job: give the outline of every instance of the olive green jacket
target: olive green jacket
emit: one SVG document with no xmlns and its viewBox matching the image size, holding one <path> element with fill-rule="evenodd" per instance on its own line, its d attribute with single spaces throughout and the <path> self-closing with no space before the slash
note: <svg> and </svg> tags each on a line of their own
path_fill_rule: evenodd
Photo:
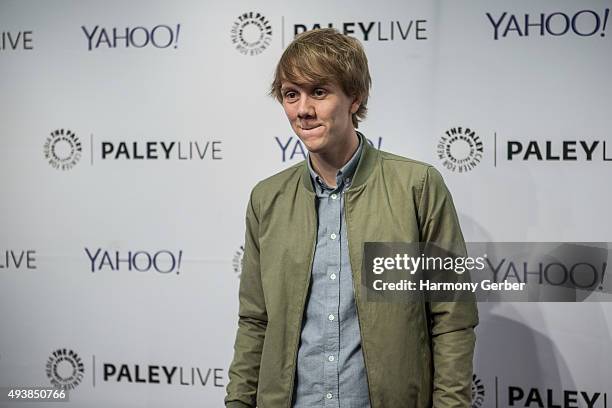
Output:
<svg viewBox="0 0 612 408">
<path fill-rule="evenodd" d="M 366 301 L 361 277 L 364 242 L 433 242 L 458 254 L 465 254 L 465 246 L 452 199 L 439 173 L 431 166 L 378 150 L 366 143 L 351 186 L 346 190 L 344 205 L 355 298 L 371 404 L 372 408 L 470 407 L 473 353 L 475 342 L 474 328 L 478 322 L 476 303 L 471 302 L 387 303 Z M 296 361 L 317 236 L 317 217 L 314 192 L 307 164 L 303 161 L 257 184 L 252 192 L 247 209 L 245 250 L 239 292 L 239 321 L 225 402 L 227 407 L 289 408 L 291 404 L 296 370 Z"/>
</svg>

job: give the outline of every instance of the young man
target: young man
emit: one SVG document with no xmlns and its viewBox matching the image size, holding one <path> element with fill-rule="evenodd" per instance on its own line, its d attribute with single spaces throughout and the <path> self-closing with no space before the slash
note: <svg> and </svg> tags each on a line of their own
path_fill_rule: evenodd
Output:
<svg viewBox="0 0 612 408">
<path fill-rule="evenodd" d="M 302 33 L 285 49 L 277 68 L 271 92 L 283 106 L 292 128 L 309 152 L 308 159 L 257 184 L 251 194 L 246 217 L 246 238 L 240 287 L 239 324 L 225 401 L 227 407 L 308 407 L 377 408 L 470 407 L 471 396 L 472 362 L 475 338 L 473 329 L 479 320 L 474 302 L 443 302 L 397 304 L 367 301 L 361 281 L 364 242 L 433 242 L 455 253 L 465 254 L 465 246 L 452 200 L 439 173 L 431 166 L 374 149 L 355 128 L 365 116 L 370 84 L 366 55 L 358 41 L 329 28 Z"/>
</svg>

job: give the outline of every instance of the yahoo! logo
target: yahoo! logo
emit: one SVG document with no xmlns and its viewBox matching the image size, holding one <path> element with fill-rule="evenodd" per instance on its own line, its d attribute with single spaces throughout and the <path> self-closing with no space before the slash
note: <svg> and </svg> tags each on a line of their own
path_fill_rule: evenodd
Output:
<svg viewBox="0 0 612 408">
<path fill-rule="evenodd" d="M 106 270 L 115 271 L 126 269 L 130 271 L 134 270 L 140 272 L 144 272 L 155 271 L 162 274 L 179 273 L 181 265 L 183 250 L 179 250 L 175 252 L 168 250 L 160 250 L 155 252 L 141 251 L 129 251 L 125 252 L 104 250 L 100 248 L 92 250 L 84 248 L 90 262 L 90 272 L 97 272 Z"/>
<path fill-rule="evenodd" d="M 276 141 L 281 150 L 281 161 L 284 162 L 295 159 L 296 158 L 302 160 L 306 158 L 306 150 L 303 145 L 299 138 L 291 136 L 287 139 L 276 137 L 275 138 Z M 375 148 L 380 149 L 382 144 L 382 137 L 378 137 L 378 138 L 374 140 L 366 139 L 369 144 Z"/>
<path fill-rule="evenodd" d="M 561 12 L 517 15 L 504 12 L 499 16 L 494 16 L 490 13 L 485 13 L 493 29 L 493 39 L 497 40 L 511 36 L 523 37 L 534 36 L 561 36 L 572 33 L 581 37 L 590 37 L 598 33 L 601 37 L 605 37 L 605 32 L 609 15 L 609 9 L 605 9 L 601 15 L 597 11 L 584 9 L 573 14 L 568 14 Z"/>
<path fill-rule="evenodd" d="M 87 39 L 89 51 L 101 48 L 143 48 L 147 47 L 160 48 L 164 49 L 169 47 L 178 48 L 179 35 L 181 25 L 177 24 L 173 26 L 165 25 L 157 25 L 152 28 L 143 27 L 143 26 L 119 28 L 113 27 L 111 28 L 101 27 L 97 25 L 89 28 L 85 26 L 80 26 Z"/>
</svg>

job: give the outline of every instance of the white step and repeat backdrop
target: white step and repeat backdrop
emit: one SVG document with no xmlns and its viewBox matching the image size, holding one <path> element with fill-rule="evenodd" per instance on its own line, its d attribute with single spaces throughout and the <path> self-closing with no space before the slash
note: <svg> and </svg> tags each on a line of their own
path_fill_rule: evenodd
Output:
<svg viewBox="0 0 612 408">
<path fill-rule="evenodd" d="M 442 173 L 455 199 L 466 241 L 611 241 L 612 130 L 612 1 L 320 1 L 292 3 L 277 1 L 4 1 L 0 1 L 0 186 L 0 387 L 60 385 L 70 389 L 70 402 L 51 406 L 98 407 L 221 407 L 237 322 L 237 296 L 244 231 L 244 212 L 250 189 L 259 180 L 303 159 L 305 151 L 291 130 L 278 103 L 266 95 L 277 59 L 297 32 L 330 25 L 361 40 L 369 57 L 373 85 L 368 118 L 360 128 L 376 147 L 434 164 Z M 474 385 L 474 407 L 612 407 L 612 303 L 507 303 L 480 305 Z"/>
</svg>

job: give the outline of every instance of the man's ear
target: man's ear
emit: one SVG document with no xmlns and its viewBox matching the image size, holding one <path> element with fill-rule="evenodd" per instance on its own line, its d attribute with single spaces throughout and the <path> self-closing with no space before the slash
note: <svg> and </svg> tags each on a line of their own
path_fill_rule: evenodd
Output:
<svg viewBox="0 0 612 408">
<path fill-rule="evenodd" d="M 351 114 L 355 114 L 358 110 L 361 104 L 361 98 L 357 96 L 355 96 L 351 105 L 350 110 Z"/>
</svg>

